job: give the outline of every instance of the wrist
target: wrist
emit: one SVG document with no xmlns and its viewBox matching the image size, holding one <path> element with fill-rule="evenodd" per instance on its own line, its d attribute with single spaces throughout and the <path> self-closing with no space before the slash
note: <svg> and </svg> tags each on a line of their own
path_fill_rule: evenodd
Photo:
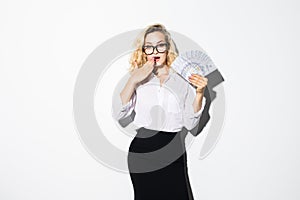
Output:
<svg viewBox="0 0 300 200">
<path fill-rule="evenodd" d="M 137 82 L 133 77 L 130 77 L 128 81 L 131 85 L 136 86 Z"/>
<path fill-rule="evenodd" d="M 205 87 L 201 89 L 196 89 L 196 94 L 204 94 L 205 88 Z"/>
</svg>

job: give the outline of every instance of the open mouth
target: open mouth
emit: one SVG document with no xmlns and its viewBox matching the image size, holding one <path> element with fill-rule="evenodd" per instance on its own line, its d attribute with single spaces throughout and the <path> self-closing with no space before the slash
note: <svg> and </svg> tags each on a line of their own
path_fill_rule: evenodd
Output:
<svg viewBox="0 0 300 200">
<path fill-rule="evenodd" d="M 160 58 L 161 57 L 155 56 L 154 58 L 154 62 L 157 62 Z"/>
</svg>

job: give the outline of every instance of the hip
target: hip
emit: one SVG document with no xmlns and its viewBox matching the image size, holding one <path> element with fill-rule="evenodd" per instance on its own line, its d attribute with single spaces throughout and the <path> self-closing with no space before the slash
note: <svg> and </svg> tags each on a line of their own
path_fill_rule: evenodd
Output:
<svg viewBox="0 0 300 200">
<path fill-rule="evenodd" d="M 138 153 L 144 153 L 142 158 L 150 158 L 159 157 L 163 160 L 174 160 L 175 162 L 186 163 L 186 150 L 185 145 L 184 138 L 181 133 L 181 131 L 175 132 L 170 132 L 153 130 L 142 127 L 138 129 L 136 135 L 130 143 L 129 152 Z"/>
</svg>

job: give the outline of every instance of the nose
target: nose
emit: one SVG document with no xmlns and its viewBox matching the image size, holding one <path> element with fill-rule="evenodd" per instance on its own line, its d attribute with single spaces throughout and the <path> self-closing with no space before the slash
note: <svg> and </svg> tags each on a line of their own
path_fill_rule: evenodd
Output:
<svg viewBox="0 0 300 200">
<path fill-rule="evenodd" d="M 158 54 L 158 52 L 156 48 L 154 48 L 153 52 L 154 54 Z"/>
</svg>

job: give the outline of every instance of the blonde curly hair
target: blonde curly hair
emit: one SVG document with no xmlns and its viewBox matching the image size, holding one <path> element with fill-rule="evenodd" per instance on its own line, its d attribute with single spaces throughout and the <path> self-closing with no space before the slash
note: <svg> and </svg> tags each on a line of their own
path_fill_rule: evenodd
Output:
<svg viewBox="0 0 300 200">
<path fill-rule="evenodd" d="M 138 68 L 142 67 L 147 61 L 146 55 L 143 52 L 142 46 L 143 47 L 146 36 L 150 33 L 158 31 L 164 34 L 165 35 L 165 39 L 168 44 L 169 49 L 168 47 L 166 62 L 166 66 L 167 64 L 168 68 L 178 55 L 178 51 L 176 47 L 176 45 L 172 39 L 170 34 L 166 29 L 164 25 L 158 23 L 151 25 L 150 25 L 141 32 L 136 39 L 134 43 L 135 49 L 132 54 L 129 61 L 130 65 L 129 71 L 131 72 L 134 70 L 135 66 L 135 61 L 137 62 Z"/>
</svg>

